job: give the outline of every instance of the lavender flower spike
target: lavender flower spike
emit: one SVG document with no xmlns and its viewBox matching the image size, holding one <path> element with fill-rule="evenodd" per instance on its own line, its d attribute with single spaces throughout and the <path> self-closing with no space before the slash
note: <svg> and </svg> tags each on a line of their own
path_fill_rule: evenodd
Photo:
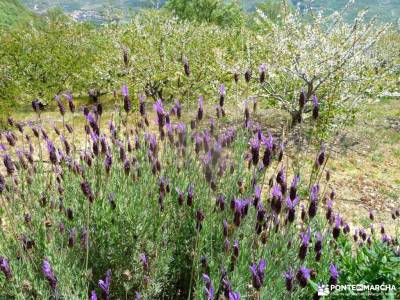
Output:
<svg viewBox="0 0 400 300">
<path fill-rule="evenodd" d="M 190 69 L 189 62 L 187 58 L 183 58 L 184 69 L 185 75 L 189 77 L 190 75 Z"/>
<path fill-rule="evenodd" d="M 212 284 L 212 282 L 210 278 L 207 274 L 203 274 L 202 276 L 204 283 L 205 281 L 205 286 L 204 290 L 206 295 L 206 299 L 209 300 L 213 300 L 214 298 L 214 288 Z"/>
<path fill-rule="evenodd" d="M 301 245 L 299 251 L 299 258 L 302 260 L 304 260 L 306 256 L 308 249 L 309 244 L 311 236 L 311 230 L 309 226 L 306 233 L 300 233 L 301 243 Z"/>
<path fill-rule="evenodd" d="M 12 275 L 11 269 L 8 260 L 5 258 L 0 256 L 0 271 L 2 271 L 7 279 L 11 279 Z"/>
<path fill-rule="evenodd" d="M 92 290 L 91 293 L 90 300 L 97 300 L 97 296 L 95 290 Z"/>
<path fill-rule="evenodd" d="M 265 80 L 266 66 L 265 64 L 261 64 L 259 68 L 259 79 L 260 83 L 264 83 Z"/>
<path fill-rule="evenodd" d="M 287 198 L 286 203 L 287 206 L 289 211 L 288 212 L 288 220 L 291 224 L 294 220 L 295 218 L 295 208 L 299 201 L 299 197 L 297 195 L 293 201 L 290 198 L 290 197 Z"/>
<path fill-rule="evenodd" d="M 62 103 L 60 98 L 57 94 L 55 97 L 55 99 L 56 101 L 61 115 L 65 115 L 65 111 L 66 112 L 64 104 Z"/>
<path fill-rule="evenodd" d="M 293 271 L 290 268 L 288 271 L 284 273 L 286 289 L 288 291 L 292 291 L 293 287 L 293 283 L 294 275 Z"/>
<path fill-rule="evenodd" d="M 73 97 L 71 93 L 72 92 L 69 92 L 63 95 L 66 99 L 67 99 L 71 113 L 74 113 L 75 111 L 75 106 L 73 102 Z"/>
<path fill-rule="evenodd" d="M 100 289 L 102 290 L 102 294 L 104 299 L 107 300 L 109 299 L 110 293 L 111 274 L 111 271 L 110 269 L 106 272 L 106 276 L 104 280 L 99 280 L 98 284 Z"/>
<path fill-rule="evenodd" d="M 329 285 L 336 285 L 338 280 L 339 274 L 338 268 L 333 264 L 331 264 L 329 268 L 330 274 Z"/>
<path fill-rule="evenodd" d="M 131 109 L 131 101 L 130 101 L 128 88 L 125 84 L 122 88 L 122 93 L 124 100 L 124 109 L 127 114 Z"/>
<path fill-rule="evenodd" d="M 220 107 L 223 107 L 226 93 L 225 87 L 222 83 L 219 88 L 219 92 L 220 96 L 219 103 Z"/>
<path fill-rule="evenodd" d="M 204 103 L 203 96 L 200 96 L 198 100 L 198 107 L 197 120 L 200 121 L 202 120 L 204 112 L 203 101 Z"/>
<path fill-rule="evenodd" d="M 308 281 L 310 278 L 310 269 L 307 268 L 303 266 L 302 265 L 296 275 L 296 279 L 298 280 L 300 286 L 304 288 L 305 287 L 307 286 Z"/>
<path fill-rule="evenodd" d="M 258 265 L 254 264 L 251 266 L 250 267 L 251 272 L 252 274 L 252 278 L 253 286 L 256 290 L 260 290 L 264 282 L 265 271 L 266 265 L 266 261 L 263 259 L 261 259 Z"/>
<path fill-rule="evenodd" d="M 313 106 L 312 115 L 314 119 L 317 119 L 319 115 L 319 104 L 318 99 L 316 95 L 313 95 L 312 100 L 313 102 Z"/>
<path fill-rule="evenodd" d="M 229 300 L 240 300 L 240 294 L 241 293 L 237 292 L 230 291 L 229 294 Z"/>
<path fill-rule="evenodd" d="M 43 273 L 45 278 L 47 279 L 50 285 L 53 290 L 56 288 L 57 282 L 57 277 L 55 276 L 51 266 L 47 259 L 45 259 L 43 260 L 42 271 Z"/>
</svg>

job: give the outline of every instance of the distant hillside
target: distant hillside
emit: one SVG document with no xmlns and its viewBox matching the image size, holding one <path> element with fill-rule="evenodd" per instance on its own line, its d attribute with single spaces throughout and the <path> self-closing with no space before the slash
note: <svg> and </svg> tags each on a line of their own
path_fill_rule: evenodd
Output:
<svg viewBox="0 0 400 300">
<path fill-rule="evenodd" d="M 20 0 L 0 0 L 0 27 L 9 26 L 13 25 L 30 16 L 31 12 L 22 4 Z"/>
<path fill-rule="evenodd" d="M 124 10 L 130 9 L 135 10 L 142 8 L 154 7 L 154 8 L 162 6 L 167 0 L 22 0 L 27 6 L 39 12 L 42 12 L 50 8 L 58 7 L 63 9 L 66 12 L 72 14 L 79 19 L 79 15 L 84 16 L 82 19 L 88 18 L 105 7 L 111 7 Z M 360 10 L 369 9 L 368 17 L 377 16 L 378 19 L 384 22 L 398 22 L 400 14 L 400 0 L 356 0 L 346 16 L 348 20 L 352 20 Z M 318 11 L 323 11 L 326 13 L 331 13 L 337 10 L 341 10 L 349 0 L 313 0 L 311 9 L 312 8 Z M 245 10 L 250 11 L 254 11 L 258 3 L 277 0 L 240 0 Z M 303 9 L 307 9 L 307 3 L 311 2 L 308 0 L 290 0 L 295 5 Z M 6 0 L 0 0 L 0 3 L 8 1 Z"/>
<path fill-rule="evenodd" d="M 367 17 L 371 18 L 372 17 L 376 16 L 378 20 L 385 22 L 398 22 L 400 15 L 400 0 L 355 0 L 353 4 L 346 15 L 347 20 L 352 20 L 357 14 L 360 10 L 368 9 Z M 312 4 L 312 8 L 318 11 L 322 10 L 323 12 L 328 14 L 342 9 L 348 2 L 348 0 L 314 0 Z M 309 1 L 299 0 L 292 0 L 293 4 L 298 5 L 302 8 L 305 8 L 305 4 Z"/>
</svg>

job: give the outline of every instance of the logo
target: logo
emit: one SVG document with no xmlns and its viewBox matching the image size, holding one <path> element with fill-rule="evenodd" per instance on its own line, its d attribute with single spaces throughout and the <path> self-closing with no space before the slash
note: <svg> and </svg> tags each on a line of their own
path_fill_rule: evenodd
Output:
<svg viewBox="0 0 400 300">
<path fill-rule="evenodd" d="M 318 296 L 327 296 L 331 294 L 340 295 L 350 294 L 354 295 L 355 294 L 368 296 L 377 295 L 385 295 L 392 292 L 396 292 L 396 286 L 388 284 L 375 285 L 357 284 L 334 285 L 322 284 L 318 283 L 317 292 Z"/>
<path fill-rule="evenodd" d="M 330 289 L 328 285 L 320 284 L 318 284 L 318 296 L 328 296 L 330 292 Z"/>
</svg>

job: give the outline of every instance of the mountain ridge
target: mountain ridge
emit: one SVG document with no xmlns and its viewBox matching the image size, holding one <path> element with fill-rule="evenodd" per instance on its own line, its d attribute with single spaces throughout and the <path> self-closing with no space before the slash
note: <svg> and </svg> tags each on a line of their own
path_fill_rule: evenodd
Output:
<svg viewBox="0 0 400 300">
<path fill-rule="evenodd" d="M 89 12 L 96 13 L 101 11 L 105 6 L 125 10 L 137 10 L 142 8 L 161 7 L 167 0 L 154 0 L 150 1 L 142 0 L 57 0 L 22 0 L 28 7 L 37 11 L 42 12 L 50 8 L 59 7 L 69 14 L 84 14 L 84 12 Z M 354 19 L 358 12 L 364 9 L 370 9 L 366 16 L 369 18 L 376 16 L 378 20 L 386 22 L 399 22 L 400 8 L 400 0 L 356 0 L 347 13 L 346 16 L 348 20 Z M 322 11 L 328 14 L 341 9 L 348 3 L 348 0 L 313 0 L 311 6 L 311 8 L 317 11 Z M 250 12 L 254 11 L 258 4 L 268 2 L 264 0 L 241 0 L 240 2 L 245 10 Z M 292 4 L 303 9 L 310 8 L 307 0 L 291 0 Z"/>
</svg>

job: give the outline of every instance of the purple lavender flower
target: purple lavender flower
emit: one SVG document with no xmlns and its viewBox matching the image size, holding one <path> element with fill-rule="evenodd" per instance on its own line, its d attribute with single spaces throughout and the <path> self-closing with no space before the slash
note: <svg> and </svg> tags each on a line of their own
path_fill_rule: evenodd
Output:
<svg viewBox="0 0 400 300">
<path fill-rule="evenodd" d="M 310 269 L 306 268 L 307 267 L 301 266 L 296 275 L 296 279 L 298 280 L 299 284 L 302 288 L 306 287 L 309 279 L 310 279 Z"/>
<path fill-rule="evenodd" d="M 348 223 L 344 223 L 346 224 L 343 226 L 343 233 L 346 234 L 350 232 L 350 227 Z M 373 232 L 373 226 L 371 228 L 372 234 Z M 374 224 L 370 224 L 372 225 Z"/>
<path fill-rule="evenodd" d="M 319 232 L 318 231 L 315 235 L 316 237 L 315 248 L 314 246 L 315 252 L 320 252 L 322 249 L 322 245 L 323 237 L 321 233 Z"/>
<path fill-rule="evenodd" d="M 242 216 L 243 218 L 246 213 L 247 213 L 248 205 L 248 201 L 244 200 L 236 199 L 232 201 L 231 206 L 232 208 L 233 206 L 234 214 L 234 219 L 233 221 L 236 226 L 240 226 Z"/>
<path fill-rule="evenodd" d="M 207 300 L 213 300 L 214 298 L 214 288 L 212 284 L 212 282 L 210 278 L 207 274 L 203 274 L 202 277 L 205 284 L 205 288 L 204 289 L 206 297 Z"/>
<path fill-rule="evenodd" d="M 136 291 L 135 294 L 135 300 L 141 300 L 142 299 L 140 293 Z"/>
<path fill-rule="evenodd" d="M 328 200 L 327 204 L 326 219 L 329 220 L 332 218 L 333 211 L 332 209 L 333 205 L 333 201 L 332 200 Z"/>
<path fill-rule="evenodd" d="M 154 109 L 157 114 L 157 121 L 158 125 L 160 128 L 164 126 L 165 111 L 163 105 L 161 98 L 160 100 L 159 98 L 153 106 Z"/>
<path fill-rule="evenodd" d="M 195 151 L 197 155 L 200 151 L 203 143 L 203 138 L 201 134 L 197 133 L 197 135 L 196 133 L 194 137 Z"/>
<path fill-rule="evenodd" d="M 183 59 L 184 69 L 185 74 L 188 78 L 190 75 L 190 69 L 189 62 L 187 58 L 185 58 Z"/>
<path fill-rule="evenodd" d="M 340 218 L 339 214 L 337 214 L 335 220 L 335 226 L 332 231 L 333 236 L 335 240 L 339 237 L 340 233 L 341 218 Z"/>
<path fill-rule="evenodd" d="M 81 188 L 83 193 L 87 198 L 90 202 L 91 203 L 93 203 L 94 199 L 94 196 L 91 190 L 89 183 L 86 180 L 81 183 Z"/>
<path fill-rule="evenodd" d="M 318 185 L 314 185 L 311 190 L 310 201 L 308 212 L 308 214 L 310 218 L 311 219 L 316 216 L 318 205 L 318 195 L 319 187 Z"/>
<path fill-rule="evenodd" d="M 294 200 L 291 200 L 289 196 L 286 200 L 286 204 L 288 208 L 288 220 L 291 224 L 294 221 L 295 217 L 295 208 L 299 201 L 299 198 L 296 196 Z"/>
<path fill-rule="evenodd" d="M 230 291 L 229 294 L 229 300 L 240 300 L 240 294 L 241 293 L 237 292 Z"/>
<path fill-rule="evenodd" d="M 55 99 L 56 101 L 61 115 L 65 115 L 66 110 L 65 107 L 60 98 L 57 94 L 55 97 Z"/>
<path fill-rule="evenodd" d="M 65 124 L 65 126 L 67 130 L 70 134 L 73 133 L 73 129 L 71 125 L 67 124 Z"/>
<path fill-rule="evenodd" d="M 97 135 L 100 135 L 100 131 L 97 123 L 95 119 L 91 113 L 89 113 L 86 115 L 86 119 L 93 130 Z M 88 132 L 87 134 L 89 134 Z"/>
<path fill-rule="evenodd" d="M 223 236 L 226 237 L 228 236 L 228 223 L 226 219 L 224 219 L 223 222 Z"/>
<path fill-rule="evenodd" d="M 8 174 L 11 175 L 15 172 L 15 167 L 14 163 L 8 154 L 4 154 L 3 159 L 3 163 L 6 169 Z"/>
<path fill-rule="evenodd" d="M 9 261 L 5 258 L 1 256 L 0 257 L 0 271 L 2 271 L 7 279 L 11 279 L 12 275 L 12 272 L 9 263 Z"/>
<path fill-rule="evenodd" d="M 296 198 L 297 192 L 297 186 L 300 180 L 300 176 L 298 175 L 296 175 L 293 179 L 291 183 L 289 195 L 290 195 L 290 199 L 293 200 Z"/>
<path fill-rule="evenodd" d="M 252 73 L 250 69 L 247 69 L 244 75 L 245 79 L 246 82 L 249 83 L 252 77 Z"/>
<path fill-rule="evenodd" d="M 252 161 L 254 166 L 256 166 L 258 164 L 259 158 L 260 142 L 258 138 L 257 137 L 253 137 L 250 142 L 251 147 Z"/>
<path fill-rule="evenodd" d="M 255 189 L 254 194 L 254 199 L 253 204 L 256 208 L 261 198 L 261 190 L 260 186 L 256 185 L 258 186 L 255 186 L 254 191 Z"/>
<path fill-rule="evenodd" d="M 288 271 L 284 273 L 285 283 L 287 292 L 288 291 L 292 291 L 293 287 L 294 272 L 290 269 Z"/>
<path fill-rule="evenodd" d="M 390 235 L 389 237 L 388 235 L 384 233 L 383 235 L 382 233 L 381 241 L 384 243 L 389 244 L 391 241 Z"/>
<path fill-rule="evenodd" d="M 57 283 L 57 277 L 55 276 L 51 266 L 47 259 L 44 259 L 43 262 L 42 268 L 42 272 L 44 276 L 48 281 L 52 289 L 55 290 Z"/>
<path fill-rule="evenodd" d="M 85 117 L 90 113 L 88 112 L 90 112 L 88 107 L 86 106 L 84 106 L 83 109 L 83 113 Z"/>
<path fill-rule="evenodd" d="M 281 189 L 279 185 L 274 185 L 272 189 L 272 196 L 271 207 L 272 209 L 275 213 L 277 216 L 280 212 L 282 207 L 282 194 Z"/>
<path fill-rule="evenodd" d="M 145 116 L 146 114 L 145 101 L 144 103 L 145 98 L 145 95 L 141 94 L 138 95 L 139 101 L 139 111 L 141 115 L 141 116 Z"/>
<path fill-rule="evenodd" d="M 91 293 L 90 300 L 97 300 L 97 296 L 95 290 L 92 290 Z"/>
<path fill-rule="evenodd" d="M 109 174 L 111 169 L 112 163 L 112 155 L 107 153 L 106 156 L 105 160 L 104 161 L 105 171 L 106 169 L 107 174 Z"/>
<path fill-rule="evenodd" d="M 339 273 L 337 266 L 331 263 L 329 268 L 330 274 L 329 285 L 336 285 L 338 281 Z"/>
<path fill-rule="evenodd" d="M 47 148 L 49 156 L 49 159 L 54 165 L 58 163 L 57 152 L 56 154 L 56 149 L 52 141 L 48 139 L 46 140 L 47 144 Z"/>
<path fill-rule="evenodd" d="M 357 228 L 355 228 L 353 238 L 356 243 L 358 240 L 359 229 Z"/>
<path fill-rule="evenodd" d="M 318 155 L 315 164 L 316 162 L 316 166 L 318 167 L 322 166 L 325 160 L 325 149 L 326 151 L 324 144 L 321 148 L 321 150 Z"/>
<path fill-rule="evenodd" d="M 16 144 L 16 136 L 11 132 L 6 132 L 5 136 L 10 146 L 14 147 Z"/>
<path fill-rule="evenodd" d="M 184 200 L 184 194 L 179 188 L 175 188 L 176 191 L 178 195 L 178 202 L 181 206 L 183 204 Z"/>
<path fill-rule="evenodd" d="M 374 215 L 373 210 L 369 210 L 369 217 L 371 221 L 374 221 Z"/>
<path fill-rule="evenodd" d="M 104 280 L 99 280 L 98 283 L 99 288 L 102 290 L 102 295 L 105 300 L 108 300 L 110 295 L 110 291 L 111 275 L 111 271 L 110 269 L 106 272 L 106 276 Z"/>
<path fill-rule="evenodd" d="M 302 260 L 304 260 L 306 256 L 308 249 L 309 244 L 311 236 L 311 230 L 309 226 L 306 233 L 300 233 L 301 243 L 299 251 L 299 258 Z"/>
<path fill-rule="evenodd" d="M 193 202 L 194 192 L 194 188 L 193 184 L 189 184 L 187 191 L 187 204 L 188 206 L 192 206 Z"/>
<path fill-rule="evenodd" d="M 69 237 L 68 240 L 68 246 L 71 248 L 73 248 L 75 244 L 76 240 L 76 229 L 74 228 L 73 227 L 70 231 Z"/>
<path fill-rule="evenodd" d="M 226 94 L 225 86 L 222 83 L 219 87 L 219 96 L 220 94 L 219 102 L 219 106 L 222 107 L 223 107 Z"/>
<path fill-rule="evenodd" d="M 285 168 L 282 166 L 277 175 L 276 178 L 277 183 L 280 185 L 282 194 L 285 195 L 287 190 L 287 185 L 285 173 Z"/>
<path fill-rule="evenodd" d="M 235 257 L 237 258 L 239 255 L 239 244 L 238 240 L 234 240 L 233 251 L 234 258 Z"/>
<path fill-rule="evenodd" d="M 175 104 L 173 109 L 175 114 L 179 120 L 181 117 L 181 105 L 178 99 L 175 99 Z"/>
<path fill-rule="evenodd" d="M 200 96 L 198 100 L 198 105 L 197 120 L 200 121 L 202 120 L 204 112 L 203 101 L 204 103 L 203 96 Z"/>
<path fill-rule="evenodd" d="M 319 115 L 319 104 L 318 99 L 316 95 L 313 95 L 312 100 L 313 102 L 313 106 L 312 115 L 314 119 L 317 119 Z"/>
<path fill-rule="evenodd" d="M 139 256 L 140 260 L 142 264 L 143 268 L 144 271 L 147 272 L 149 268 L 148 263 L 147 257 L 146 257 L 145 253 L 141 253 Z"/>
<path fill-rule="evenodd" d="M 253 286 L 256 290 L 260 290 L 264 282 L 265 271 L 266 265 L 266 261 L 263 259 L 261 259 L 258 265 L 256 264 L 252 264 L 250 267 L 250 268 L 252 275 L 252 280 Z"/>
<path fill-rule="evenodd" d="M 196 212 L 196 230 L 199 231 L 200 231 L 202 227 L 202 223 L 204 219 L 205 218 L 204 213 L 202 210 L 198 209 Z"/>
<path fill-rule="evenodd" d="M 304 88 L 302 88 L 300 93 L 299 100 L 299 104 L 300 110 L 303 110 L 304 107 L 306 102 L 306 97 L 305 93 Z"/>
<path fill-rule="evenodd" d="M 33 110 L 37 113 L 40 113 L 40 110 L 44 109 L 44 105 L 37 99 L 34 99 L 32 102 L 32 106 Z"/>
<path fill-rule="evenodd" d="M 14 121 L 12 117 L 8 117 L 7 120 L 8 124 L 12 127 L 14 126 Z"/>
<path fill-rule="evenodd" d="M 264 83 L 265 79 L 266 71 L 266 66 L 265 64 L 261 64 L 259 67 L 259 79 L 260 83 Z"/>
<path fill-rule="evenodd" d="M 125 84 L 122 88 L 122 93 L 124 101 L 124 109 L 126 113 L 130 113 L 129 112 L 131 109 L 131 103 L 129 95 L 128 87 Z"/>
<path fill-rule="evenodd" d="M 72 114 L 73 113 L 75 112 L 75 106 L 73 102 L 73 97 L 71 93 L 69 92 L 65 94 L 64 93 L 64 97 L 67 99 L 69 106 L 69 108 Z"/>
<path fill-rule="evenodd" d="M 360 228 L 359 232 L 359 236 L 363 239 L 364 242 L 367 238 L 367 234 L 364 228 Z"/>
<path fill-rule="evenodd" d="M 83 227 L 81 237 L 81 245 L 83 249 L 87 249 L 89 242 L 89 236 L 87 227 L 85 227 L 87 226 Z"/>
</svg>

